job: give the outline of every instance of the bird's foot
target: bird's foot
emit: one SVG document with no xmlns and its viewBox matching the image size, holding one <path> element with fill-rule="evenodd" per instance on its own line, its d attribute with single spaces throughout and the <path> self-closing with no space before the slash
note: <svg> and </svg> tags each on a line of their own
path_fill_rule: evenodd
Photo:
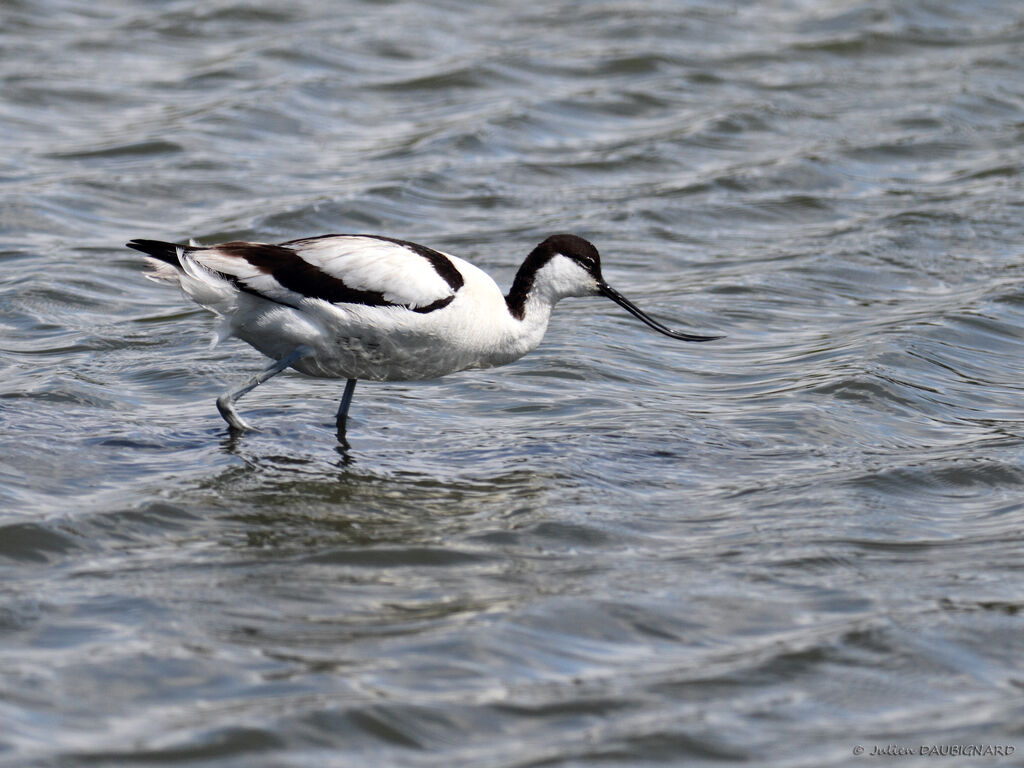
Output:
<svg viewBox="0 0 1024 768">
<path fill-rule="evenodd" d="M 231 429 L 238 432 L 251 431 L 258 431 L 242 419 L 235 408 L 232 400 L 229 396 L 225 395 L 218 398 L 216 402 L 217 407 L 220 414 L 228 424 Z"/>
</svg>

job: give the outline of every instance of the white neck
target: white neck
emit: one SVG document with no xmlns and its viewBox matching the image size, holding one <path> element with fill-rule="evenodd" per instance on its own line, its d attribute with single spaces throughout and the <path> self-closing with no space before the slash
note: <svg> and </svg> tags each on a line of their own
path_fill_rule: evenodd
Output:
<svg viewBox="0 0 1024 768">
<path fill-rule="evenodd" d="M 517 347 L 523 350 L 518 354 L 522 355 L 536 348 L 540 343 L 545 335 L 554 305 L 557 300 L 542 294 L 538 291 L 532 291 L 524 306 L 524 315 L 522 320 L 516 321 Z"/>
<path fill-rule="evenodd" d="M 529 287 L 520 309 L 522 316 L 517 318 L 510 310 L 513 331 L 510 342 L 515 359 L 536 348 L 544 337 L 554 305 L 563 298 L 591 294 L 590 280 L 579 266 L 562 256 L 555 256 L 530 274 Z"/>
</svg>

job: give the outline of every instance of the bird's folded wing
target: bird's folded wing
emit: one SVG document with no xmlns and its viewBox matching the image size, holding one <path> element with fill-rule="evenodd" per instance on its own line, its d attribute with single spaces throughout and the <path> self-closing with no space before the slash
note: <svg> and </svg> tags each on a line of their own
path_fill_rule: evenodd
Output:
<svg viewBox="0 0 1024 768">
<path fill-rule="evenodd" d="M 374 236 L 356 235 L 328 235 L 275 245 L 258 243 L 231 242 L 209 247 L 189 247 L 184 250 L 186 259 L 222 276 L 243 290 L 282 304 L 296 306 L 304 300 L 317 299 L 336 304 L 356 304 L 372 306 L 401 306 L 421 312 L 449 304 L 462 282 L 462 276 L 448 258 L 439 252 L 417 245 Z"/>
</svg>

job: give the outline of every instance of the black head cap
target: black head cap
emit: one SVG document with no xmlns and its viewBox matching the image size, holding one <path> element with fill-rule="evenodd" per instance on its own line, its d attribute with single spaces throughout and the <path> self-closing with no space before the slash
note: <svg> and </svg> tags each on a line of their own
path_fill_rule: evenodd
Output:
<svg viewBox="0 0 1024 768">
<path fill-rule="evenodd" d="M 569 234 L 557 234 L 548 237 L 534 248 L 519 268 L 509 293 L 506 297 L 506 302 L 513 317 L 521 320 L 524 316 L 525 303 L 530 292 L 533 288 L 536 273 L 552 259 L 559 254 L 576 262 L 591 275 L 600 284 L 604 284 L 601 275 L 599 253 L 593 245 L 581 237 Z"/>
<path fill-rule="evenodd" d="M 537 248 L 546 252 L 549 259 L 556 254 L 560 254 L 578 263 L 598 280 L 602 281 L 599 252 L 596 247 L 588 241 L 578 236 L 570 234 L 556 234 L 547 238 Z"/>
</svg>

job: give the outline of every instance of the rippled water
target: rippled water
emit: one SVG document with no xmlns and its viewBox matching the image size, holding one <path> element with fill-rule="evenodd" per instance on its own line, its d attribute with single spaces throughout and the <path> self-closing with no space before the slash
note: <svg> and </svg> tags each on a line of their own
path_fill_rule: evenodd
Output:
<svg viewBox="0 0 1024 768">
<path fill-rule="evenodd" d="M 50 766 L 188 764 L 221 766 L 719 764 L 802 766 L 883 764 L 873 747 L 970 744 L 1024 746 L 1024 594 L 1024 8 L 1013 0 L 773 0 L 769 2 L 317 2 L 7 0 L 0 13 L 0 765 Z M 605 300 L 565 301 L 539 351 L 512 366 L 417 384 L 362 384 L 356 393 L 346 450 L 332 432 L 341 383 L 282 375 L 241 402 L 262 431 L 231 440 L 212 403 L 218 393 L 264 365 L 258 353 L 235 341 L 210 351 L 211 318 L 173 290 L 146 281 L 127 238 L 275 241 L 338 230 L 376 232 L 423 242 L 474 260 L 506 286 L 525 252 L 550 232 L 575 231 L 599 245 L 610 282 L 673 326 L 728 334 L 714 344 L 682 345 L 653 333 Z M 1011 764 L 1014 760 L 916 757 L 899 765 Z"/>
</svg>

